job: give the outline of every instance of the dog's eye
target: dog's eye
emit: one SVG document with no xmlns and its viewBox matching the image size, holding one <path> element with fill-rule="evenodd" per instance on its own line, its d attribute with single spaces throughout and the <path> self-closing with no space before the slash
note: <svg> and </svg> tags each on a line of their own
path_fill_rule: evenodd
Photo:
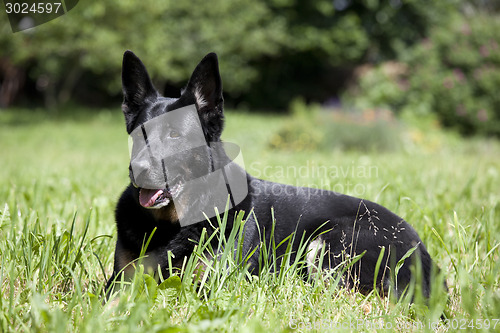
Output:
<svg viewBox="0 0 500 333">
<path fill-rule="evenodd" d="M 177 138 L 180 137 L 180 133 L 179 132 L 175 130 L 171 130 L 169 134 L 169 137 L 173 138 Z"/>
</svg>

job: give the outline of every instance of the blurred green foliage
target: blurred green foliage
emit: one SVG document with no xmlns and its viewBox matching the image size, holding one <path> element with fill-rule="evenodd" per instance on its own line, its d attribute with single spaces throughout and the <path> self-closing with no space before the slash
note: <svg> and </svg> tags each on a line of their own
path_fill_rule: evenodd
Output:
<svg viewBox="0 0 500 333">
<path fill-rule="evenodd" d="M 193 68 L 206 53 L 214 51 L 220 55 L 225 91 L 234 103 L 271 108 L 286 108 L 293 96 L 302 95 L 308 99 L 323 100 L 335 94 L 346 78 L 337 74 L 339 68 L 348 70 L 363 62 L 392 57 L 397 50 L 413 43 L 425 35 L 428 27 L 434 22 L 442 21 L 456 0 L 438 1 L 397 0 L 385 1 L 313 0 L 309 1 L 287 0 L 257 0 L 250 2 L 242 0 L 182 1 L 125 0 L 121 1 L 102 0 L 95 2 L 81 2 L 68 14 L 30 30 L 12 34 L 7 19 L 0 23 L 0 68 L 15 66 L 24 70 L 27 76 L 28 100 L 38 91 L 48 107 L 63 104 L 76 96 L 85 102 L 99 103 L 96 92 L 107 95 L 119 96 L 121 56 L 127 48 L 136 52 L 146 64 L 160 90 L 184 84 Z M 0 81 L 5 76 L 0 69 Z"/>
<path fill-rule="evenodd" d="M 393 116 L 392 112 L 386 109 L 366 109 L 362 111 L 348 111 L 340 109 L 324 109 L 317 105 L 306 105 L 302 99 L 296 99 L 291 105 L 292 114 L 277 132 L 270 137 L 269 144 L 271 148 L 296 152 L 305 151 L 314 151 L 331 152 L 336 150 L 370 152 L 374 151 L 383 152 L 396 151 L 401 148 L 402 136 L 402 127 Z"/>
<path fill-rule="evenodd" d="M 500 86 L 500 16 L 478 15 L 471 17 L 459 17 L 447 27 L 437 27 L 432 32 L 430 37 L 417 46 L 414 53 L 408 55 L 408 62 L 412 71 L 409 82 L 409 90 L 416 96 L 424 96 L 424 100 L 429 103 L 430 109 L 437 113 L 444 125 L 456 127 L 464 134 L 473 134 L 500 135 L 500 96 L 497 91 Z"/>
<path fill-rule="evenodd" d="M 354 105 L 357 108 L 362 110 L 373 107 L 382 108 L 386 108 L 397 111 L 402 105 L 408 89 L 408 83 L 405 79 L 408 72 L 408 66 L 402 62 L 388 61 L 377 66 L 369 65 L 360 66 L 355 73 L 355 82 L 343 96 L 343 100 L 348 104 Z"/>
<path fill-rule="evenodd" d="M 446 24 L 434 26 L 428 38 L 424 39 L 417 45 L 401 53 L 399 62 L 387 62 L 375 68 L 369 68 L 360 74 L 359 84 L 349 92 L 347 99 L 363 109 L 369 106 L 388 107 L 398 111 L 414 113 L 435 113 L 444 125 L 456 128 L 464 134 L 500 135 L 500 97 L 498 90 L 500 83 L 500 16 L 494 15 L 476 14 L 472 16 L 457 15 Z"/>
</svg>

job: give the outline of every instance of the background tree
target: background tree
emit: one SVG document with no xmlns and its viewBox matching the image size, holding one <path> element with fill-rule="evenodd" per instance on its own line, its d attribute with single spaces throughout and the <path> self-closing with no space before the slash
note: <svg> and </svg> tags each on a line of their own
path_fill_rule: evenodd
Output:
<svg viewBox="0 0 500 333">
<path fill-rule="evenodd" d="M 193 67 L 207 52 L 214 51 L 219 54 L 227 98 L 230 104 L 245 104 L 252 107 L 285 108 L 294 96 L 300 95 L 309 100 L 322 101 L 339 93 L 356 65 L 368 61 L 376 61 L 393 57 L 397 49 L 413 43 L 426 34 L 427 28 L 445 17 L 452 1 L 392 1 L 310 0 L 279 0 L 265 1 L 223 0 L 182 2 L 170 0 L 162 1 L 144 0 L 140 2 L 129 0 L 118 1 L 104 0 L 97 2 L 81 2 L 69 13 L 34 29 L 12 34 L 7 20 L 0 22 L 0 62 L 20 70 L 18 76 L 27 75 L 22 91 L 28 101 L 40 94 L 48 108 L 63 104 L 72 99 L 94 104 L 103 104 L 110 95 L 119 97 L 121 57 L 125 49 L 132 49 L 146 62 L 158 86 L 168 94 L 177 94 L 172 88 L 184 83 Z M 2 86 L 8 84 L 6 70 L 1 69 Z"/>
</svg>

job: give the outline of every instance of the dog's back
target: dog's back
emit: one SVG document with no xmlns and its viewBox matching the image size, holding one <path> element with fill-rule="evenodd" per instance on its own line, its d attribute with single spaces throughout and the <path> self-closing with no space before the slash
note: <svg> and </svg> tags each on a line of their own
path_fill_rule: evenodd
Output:
<svg viewBox="0 0 500 333">
<path fill-rule="evenodd" d="M 246 207 L 238 207 L 245 211 L 253 209 L 255 214 L 249 216 L 245 226 L 245 245 L 248 251 L 258 245 L 259 230 L 274 230 L 275 244 L 279 244 L 291 234 L 295 234 L 294 250 L 298 248 L 302 235 L 311 245 L 308 251 L 315 251 L 321 248 L 325 251 L 327 258 L 323 260 L 323 269 L 332 269 L 343 262 L 358 255 L 363 254 L 360 260 L 352 266 L 344 281 L 345 286 L 358 286 L 362 290 L 370 291 L 373 287 L 377 261 L 382 260 L 376 281 L 377 286 L 386 292 L 393 282 L 395 265 L 406 253 L 416 250 L 399 270 L 397 292 L 402 292 L 411 279 L 411 264 L 413 259 L 419 258 L 423 274 L 422 289 L 424 296 L 429 296 L 432 261 L 423 243 L 414 228 L 405 221 L 381 205 L 365 200 L 329 191 L 302 187 L 297 187 L 251 178 L 250 189 L 251 202 L 245 202 Z M 258 263 L 257 252 L 251 262 L 256 267 Z M 276 217 L 276 224 L 273 228 L 271 209 Z M 278 251 L 278 255 L 283 255 L 286 244 Z"/>
</svg>

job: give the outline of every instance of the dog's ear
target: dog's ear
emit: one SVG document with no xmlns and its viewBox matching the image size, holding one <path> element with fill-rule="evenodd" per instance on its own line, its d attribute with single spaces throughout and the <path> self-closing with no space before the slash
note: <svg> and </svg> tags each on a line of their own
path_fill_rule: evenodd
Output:
<svg viewBox="0 0 500 333">
<path fill-rule="evenodd" d="M 215 109 L 222 105 L 223 101 L 222 90 L 222 81 L 219 72 L 218 59 L 216 53 L 210 53 L 204 57 L 194 70 L 185 91 L 188 91 L 194 94 L 198 110 L 209 109 L 207 110 Z"/>
<path fill-rule="evenodd" d="M 182 94 L 189 94 L 194 97 L 200 118 L 205 125 L 203 130 L 207 130 L 206 137 L 207 141 L 218 141 L 223 128 L 223 104 L 222 81 L 220 76 L 217 55 L 214 53 L 210 53 L 202 59 L 193 72 L 187 86 Z"/>
<path fill-rule="evenodd" d="M 137 114 L 140 110 L 140 106 L 144 105 L 149 99 L 156 98 L 158 94 L 152 83 L 152 82 L 144 65 L 140 59 L 131 51 L 126 51 L 123 56 L 122 73 L 122 86 L 124 98 L 122 106 L 122 109 L 125 115 L 127 126 L 132 123 Z"/>
</svg>

